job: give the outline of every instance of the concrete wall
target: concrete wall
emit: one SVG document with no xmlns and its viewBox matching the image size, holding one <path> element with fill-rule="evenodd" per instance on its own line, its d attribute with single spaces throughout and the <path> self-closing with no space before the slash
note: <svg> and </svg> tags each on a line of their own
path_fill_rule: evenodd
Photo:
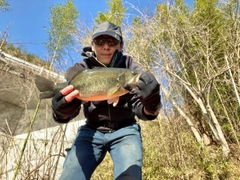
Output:
<svg viewBox="0 0 240 180">
<path fill-rule="evenodd" d="M 51 107 L 51 99 L 41 100 L 40 103 L 39 110 L 36 112 L 36 108 L 39 102 L 39 93 L 34 82 L 34 77 L 36 74 L 45 76 L 49 73 L 52 80 L 57 81 L 64 81 L 64 78 L 53 72 L 50 73 L 45 69 L 11 56 L 5 53 L 0 52 L 0 126 L 0 179 L 12 179 L 24 145 L 29 129 L 31 132 L 25 147 L 17 179 L 47 179 L 58 178 L 61 172 L 63 163 L 65 158 L 65 153 L 64 149 L 71 146 L 71 144 L 77 133 L 77 128 L 86 122 L 82 113 L 66 125 L 60 125 L 53 121 Z M 31 130 L 30 125 L 32 120 L 35 114 L 36 114 L 36 118 Z"/>
<path fill-rule="evenodd" d="M 0 132 L 3 132 L 7 134 L 16 135 L 26 133 L 29 129 L 30 122 L 32 121 L 37 105 L 39 101 L 39 93 L 35 85 L 34 81 L 34 77 L 36 74 L 46 76 L 49 72 L 43 68 L 14 57 L 0 51 L 0 80 L 1 84 L 0 89 Z M 58 124 L 54 122 L 51 115 L 51 100 L 49 99 L 47 100 L 42 100 L 41 103 L 40 108 L 37 114 L 35 122 L 33 126 L 32 131 L 44 129 L 56 126 Z M 50 78 L 55 81 L 65 81 L 63 77 L 56 73 L 50 71 Z M 79 118 L 84 118 L 82 113 Z"/>
</svg>

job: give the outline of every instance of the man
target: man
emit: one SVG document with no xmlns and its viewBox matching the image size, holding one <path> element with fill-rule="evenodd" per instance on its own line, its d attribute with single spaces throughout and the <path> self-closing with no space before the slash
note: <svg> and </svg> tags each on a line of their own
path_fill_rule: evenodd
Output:
<svg viewBox="0 0 240 180">
<path fill-rule="evenodd" d="M 121 96 L 118 103 L 115 107 L 105 101 L 88 102 L 83 104 L 83 111 L 86 118 L 86 125 L 79 127 L 77 136 L 72 145 L 68 150 L 60 180 L 90 180 L 92 174 L 96 168 L 103 160 L 107 152 L 109 152 L 114 163 L 114 179 L 119 180 L 142 180 L 142 174 L 141 170 L 142 164 L 142 142 L 139 125 L 136 122 L 135 116 L 144 120 L 152 120 L 157 117 L 161 104 L 159 91 L 160 89 L 159 84 L 153 75 L 149 72 L 143 72 L 140 77 L 136 89 L 126 84 L 125 88 L 130 91 L 127 95 Z M 91 69 L 97 67 L 107 67 L 125 68 L 133 70 L 142 70 L 140 66 L 129 56 L 123 55 L 122 51 L 124 46 L 121 30 L 118 26 L 109 22 L 105 22 L 97 25 L 93 33 L 91 47 L 83 48 L 83 56 L 87 57 L 74 65 L 80 68 L 87 68 Z M 79 92 L 70 85 L 54 96 L 52 100 L 53 116 L 56 121 L 60 123 L 67 123 L 79 113 L 82 102 L 76 98 Z M 106 168 L 102 171 L 108 171 Z"/>
</svg>

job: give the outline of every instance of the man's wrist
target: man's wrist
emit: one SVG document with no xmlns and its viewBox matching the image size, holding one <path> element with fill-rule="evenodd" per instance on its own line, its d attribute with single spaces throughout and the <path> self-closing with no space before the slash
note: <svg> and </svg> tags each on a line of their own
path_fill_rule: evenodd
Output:
<svg viewBox="0 0 240 180">
<path fill-rule="evenodd" d="M 55 113 L 53 111 L 53 116 L 56 120 L 57 119 L 65 120 L 69 118 L 69 116 L 59 116 Z"/>
<path fill-rule="evenodd" d="M 159 113 L 160 108 L 157 109 L 157 110 L 149 112 L 150 111 L 146 110 L 145 106 L 143 109 L 143 110 L 146 115 L 157 116 Z"/>
<path fill-rule="evenodd" d="M 144 113 L 147 115 L 151 115 L 156 116 L 158 115 L 161 108 L 161 99 L 159 93 L 158 94 L 154 94 L 152 97 L 151 95 L 149 99 L 148 97 L 146 102 L 146 98 L 143 102 L 142 100 L 142 103 L 144 107 Z"/>
<path fill-rule="evenodd" d="M 70 117 L 63 118 L 59 117 L 54 113 L 52 115 L 55 122 L 59 123 L 63 123 L 64 124 L 69 122 L 70 121 Z"/>
</svg>

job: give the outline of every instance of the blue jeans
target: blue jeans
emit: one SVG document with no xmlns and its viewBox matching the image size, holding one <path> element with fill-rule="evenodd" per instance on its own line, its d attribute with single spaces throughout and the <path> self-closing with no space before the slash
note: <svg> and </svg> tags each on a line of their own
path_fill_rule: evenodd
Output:
<svg viewBox="0 0 240 180">
<path fill-rule="evenodd" d="M 82 126 L 78 128 L 78 133 L 75 140 L 72 145 L 71 149 L 68 150 L 66 159 L 63 166 L 63 170 L 61 175 L 60 180 L 90 180 L 91 176 L 96 168 L 101 163 L 105 156 L 108 150 L 110 154 L 114 164 L 114 180 L 142 180 L 142 141 L 140 131 L 140 126 L 135 123 L 110 133 L 102 133 L 91 128 L 87 125 Z M 102 169 L 103 173 L 110 170 L 108 169 Z"/>
</svg>

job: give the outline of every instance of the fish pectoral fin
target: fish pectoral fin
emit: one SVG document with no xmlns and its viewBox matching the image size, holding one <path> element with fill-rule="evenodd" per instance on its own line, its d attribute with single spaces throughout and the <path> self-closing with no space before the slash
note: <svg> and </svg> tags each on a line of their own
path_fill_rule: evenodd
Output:
<svg viewBox="0 0 240 180">
<path fill-rule="evenodd" d="M 119 100 L 119 97 L 114 97 L 116 98 L 109 99 L 107 100 L 108 104 L 112 104 L 112 102 L 114 107 L 118 104 Z"/>
<path fill-rule="evenodd" d="M 116 87 L 111 90 L 108 94 L 108 97 L 112 97 L 113 96 L 118 92 L 120 92 L 118 91 L 122 88 L 120 87 L 122 86 L 118 85 Z M 108 104 L 113 104 L 114 108 L 118 103 L 119 99 L 119 97 L 114 97 L 116 98 L 111 98 L 107 100 Z"/>
<path fill-rule="evenodd" d="M 108 92 L 108 96 L 111 97 L 112 96 L 120 90 L 121 86 L 118 85 L 118 86 L 114 88 L 110 91 Z"/>
</svg>

